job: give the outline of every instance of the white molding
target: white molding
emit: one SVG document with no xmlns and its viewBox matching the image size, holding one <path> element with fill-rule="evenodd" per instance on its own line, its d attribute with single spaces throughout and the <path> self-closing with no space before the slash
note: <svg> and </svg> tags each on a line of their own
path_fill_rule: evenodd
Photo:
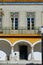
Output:
<svg viewBox="0 0 43 65">
<path fill-rule="evenodd" d="M 37 40 L 34 44 L 33 42 L 33 47 L 37 44 L 41 42 L 41 40 L 38 41 Z"/>
<path fill-rule="evenodd" d="M 13 47 L 14 45 L 19 43 L 20 42 L 25 42 L 31 46 L 32 48 L 32 43 L 28 41 L 24 40 L 20 40 L 13 43 Z"/>
<path fill-rule="evenodd" d="M 8 42 L 12 47 L 12 43 L 10 41 L 6 39 L 0 38 L 0 41 L 3 41 L 1 40 Z"/>
</svg>

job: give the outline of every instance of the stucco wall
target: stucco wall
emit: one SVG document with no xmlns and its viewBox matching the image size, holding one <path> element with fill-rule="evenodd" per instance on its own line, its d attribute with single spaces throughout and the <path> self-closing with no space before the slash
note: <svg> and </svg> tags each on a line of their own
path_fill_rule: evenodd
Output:
<svg viewBox="0 0 43 65">
<path fill-rule="evenodd" d="M 0 8 L 2 8 L 4 13 L 2 26 L 5 27 L 11 27 L 12 23 L 11 22 L 10 12 L 19 12 L 19 29 L 20 27 L 20 26 L 24 28 L 26 27 L 26 16 L 26 12 L 35 12 L 35 25 L 36 27 L 41 26 L 42 18 L 41 18 L 43 10 L 43 5 L 0 5 Z M 23 25 L 24 23 L 25 25 Z M 8 24 L 8 25 L 7 26 L 7 24 Z M 22 24 L 22 25 L 21 26 L 21 24 Z"/>
</svg>

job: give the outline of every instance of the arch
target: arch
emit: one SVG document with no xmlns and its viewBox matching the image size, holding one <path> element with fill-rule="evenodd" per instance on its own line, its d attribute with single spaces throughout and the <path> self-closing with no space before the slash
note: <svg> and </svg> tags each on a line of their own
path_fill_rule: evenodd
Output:
<svg viewBox="0 0 43 65">
<path fill-rule="evenodd" d="M 4 51 L 7 55 L 8 57 L 10 55 L 11 51 L 11 46 L 12 46 L 11 42 L 6 39 L 0 38 L 0 50 Z"/>
<path fill-rule="evenodd" d="M 7 54 L 3 51 L 0 50 L 0 60 L 2 61 L 3 60 L 7 60 Z"/>
<path fill-rule="evenodd" d="M 28 41 L 24 40 L 18 40 L 20 41 L 16 41 L 13 45 L 13 51 L 18 53 L 18 59 L 19 59 L 22 60 L 20 59 L 28 60 L 28 56 L 30 52 L 31 54 L 32 45 L 33 44 Z M 23 49 L 24 49 L 24 50 L 23 51 Z"/>
<path fill-rule="evenodd" d="M 42 54 L 41 47 L 41 40 L 38 41 L 33 44 L 33 54 L 34 60 L 37 60 L 35 61 L 39 60 L 41 63 L 42 58 Z"/>
<path fill-rule="evenodd" d="M 34 43 L 33 44 L 32 46 L 34 47 L 36 44 L 41 42 L 41 40 L 38 41 Z"/>
<path fill-rule="evenodd" d="M 12 46 L 12 44 L 9 40 L 1 38 L 0 37 L 0 41 L 3 40 L 7 42 Z"/>
<path fill-rule="evenodd" d="M 33 52 L 34 61 L 35 60 L 40 60 L 41 62 L 42 58 L 42 54 L 39 52 Z M 29 59 L 31 59 L 31 52 L 29 55 Z"/>
<path fill-rule="evenodd" d="M 28 41 L 24 40 L 18 40 L 20 41 L 16 41 L 13 45 L 13 46 L 17 44 L 18 43 L 22 42 L 26 42 L 28 44 L 32 47 L 32 43 Z"/>
</svg>

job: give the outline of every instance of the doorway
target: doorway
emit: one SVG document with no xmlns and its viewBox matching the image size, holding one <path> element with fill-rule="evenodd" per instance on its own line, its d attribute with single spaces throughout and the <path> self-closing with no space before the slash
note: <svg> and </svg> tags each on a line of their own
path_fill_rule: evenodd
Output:
<svg viewBox="0 0 43 65">
<path fill-rule="evenodd" d="M 27 50 L 27 46 L 23 45 L 18 47 L 20 48 L 20 59 L 27 60 L 28 58 L 28 57 L 27 53 L 28 55 Z"/>
</svg>

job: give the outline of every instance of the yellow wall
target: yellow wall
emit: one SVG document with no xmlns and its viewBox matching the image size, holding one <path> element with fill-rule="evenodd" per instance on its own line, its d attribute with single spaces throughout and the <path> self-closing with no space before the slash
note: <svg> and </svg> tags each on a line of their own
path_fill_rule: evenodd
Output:
<svg viewBox="0 0 43 65">
<path fill-rule="evenodd" d="M 17 37 L 22 36 L 37 36 L 35 37 L 40 36 L 42 35 L 40 34 L 18 34 L 20 35 L 16 34 L 0 34 L 0 36 L 1 36 L 5 37 L 4 36 L 7 38 L 2 38 L 5 39 L 11 42 L 12 44 L 18 41 L 23 40 L 29 41 L 29 42 L 33 44 L 34 43 L 41 40 L 41 38 L 10 38 L 6 37 L 7 36 L 19 36 Z"/>
<path fill-rule="evenodd" d="M 40 38 L 4 38 L 8 40 L 9 40 L 12 44 L 20 40 L 25 40 L 31 42 L 32 44 L 42 39 Z"/>
</svg>

